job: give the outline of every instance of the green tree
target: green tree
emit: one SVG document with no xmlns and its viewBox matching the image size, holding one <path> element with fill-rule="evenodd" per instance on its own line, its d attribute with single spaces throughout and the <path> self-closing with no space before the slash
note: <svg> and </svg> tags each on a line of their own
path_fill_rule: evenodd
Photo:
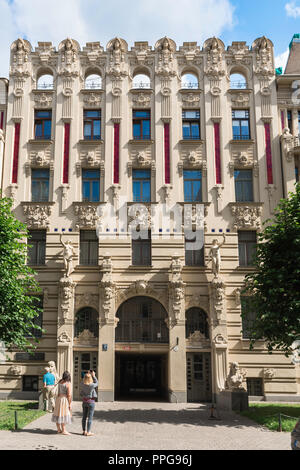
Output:
<svg viewBox="0 0 300 470">
<path fill-rule="evenodd" d="M 252 350 L 257 340 L 264 339 L 270 353 L 277 349 L 289 356 L 292 352 L 292 346 L 295 340 L 300 339 L 300 183 L 295 186 L 295 193 L 290 193 L 289 198 L 281 200 L 275 211 L 274 219 L 266 221 L 264 230 L 260 233 L 255 262 L 255 272 L 246 276 L 246 286 L 242 293 L 248 296 L 245 311 L 242 315 L 247 319 L 250 312 L 255 312 L 255 317 L 250 326 L 250 346 Z"/>
<path fill-rule="evenodd" d="M 33 337 L 32 333 L 34 329 L 42 331 L 40 327 L 34 323 L 34 319 L 40 314 L 40 310 L 37 306 L 38 298 L 36 295 L 40 290 L 37 282 L 34 276 L 34 271 L 27 266 L 26 262 L 28 246 L 24 241 L 28 235 L 27 227 L 15 218 L 11 211 L 12 209 L 12 200 L 4 197 L 0 197 L 0 342 L 4 342 L 5 347 L 8 349 L 13 347 L 25 351 L 30 351 L 36 347 L 37 341 Z"/>
</svg>

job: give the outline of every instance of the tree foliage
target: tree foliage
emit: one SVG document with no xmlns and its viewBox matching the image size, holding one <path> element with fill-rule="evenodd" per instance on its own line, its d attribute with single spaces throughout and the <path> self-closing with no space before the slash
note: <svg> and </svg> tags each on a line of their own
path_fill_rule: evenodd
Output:
<svg viewBox="0 0 300 470">
<path fill-rule="evenodd" d="M 42 329 L 34 323 L 34 319 L 39 315 L 40 310 L 36 305 L 39 298 L 35 296 L 40 290 L 37 282 L 34 276 L 34 271 L 28 267 L 26 263 L 28 246 L 24 241 L 28 235 L 27 227 L 15 218 L 11 211 L 12 207 L 12 200 L 4 197 L 0 197 L 0 342 L 4 342 L 6 349 L 13 347 L 25 351 L 29 351 L 36 346 L 36 342 L 32 335 L 33 329 L 40 330 Z"/>
<path fill-rule="evenodd" d="M 288 355 L 292 353 L 292 346 L 295 341 L 300 339 L 300 184 L 296 184 L 295 193 L 290 193 L 289 198 L 281 201 L 275 212 L 274 219 L 266 221 L 264 230 L 259 235 L 255 264 L 256 272 L 246 276 L 246 286 L 242 294 L 249 296 L 246 311 L 242 314 L 246 317 L 249 312 L 255 312 L 256 317 L 250 328 L 251 350 L 257 340 L 265 339 L 269 352 L 276 350 L 284 351 Z"/>
</svg>

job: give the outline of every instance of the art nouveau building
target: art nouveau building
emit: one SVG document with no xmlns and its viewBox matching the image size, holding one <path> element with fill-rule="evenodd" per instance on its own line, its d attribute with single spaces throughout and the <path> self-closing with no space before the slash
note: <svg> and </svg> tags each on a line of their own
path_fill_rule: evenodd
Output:
<svg viewBox="0 0 300 470">
<path fill-rule="evenodd" d="M 243 42 L 235 42 L 226 49 L 222 41 L 216 38 L 208 39 L 202 48 L 195 43 L 185 43 L 179 47 L 169 37 L 158 40 L 153 49 L 147 42 L 136 42 L 130 50 L 125 40 L 116 38 L 103 48 L 98 41 L 81 48 L 73 38 L 62 41 L 56 51 L 51 43 L 39 43 L 34 51 L 27 40 L 17 40 L 12 44 L 9 83 L 3 189 L 6 195 L 13 197 L 15 215 L 27 224 L 31 235 L 28 263 L 36 270 L 42 290 L 43 317 L 41 321 L 44 331 L 35 357 L 11 351 L 12 362 L 0 365 L 0 395 L 27 397 L 38 391 L 46 362 L 55 360 L 60 374 L 66 369 L 72 371 L 75 400 L 82 372 L 95 368 L 100 378 L 99 401 L 111 401 L 123 398 L 165 399 L 174 402 L 221 400 L 230 383 L 229 373 L 239 365 L 238 381 L 247 387 L 250 395 L 271 400 L 300 400 L 300 369 L 281 354 L 268 355 L 262 341 L 250 353 L 246 322 L 241 320 L 242 300 L 240 294 L 245 275 L 252 271 L 251 259 L 262 222 L 271 216 L 283 193 L 283 186 L 290 190 L 295 179 L 290 156 L 283 160 L 289 177 L 282 178 L 280 139 L 282 131 L 278 106 L 272 41 L 263 37 L 255 40 L 251 48 Z M 289 88 L 290 80 L 282 75 L 283 87 Z M 204 233 L 204 247 L 197 243 Z"/>
</svg>

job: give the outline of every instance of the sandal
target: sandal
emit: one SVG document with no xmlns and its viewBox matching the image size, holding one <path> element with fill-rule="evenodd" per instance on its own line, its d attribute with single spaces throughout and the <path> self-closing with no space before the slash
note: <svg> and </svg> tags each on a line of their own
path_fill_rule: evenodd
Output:
<svg viewBox="0 0 300 470">
<path fill-rule="evenodd" d="M 94 433 L 87 433 L 86 436 L 94 436 Z"/>
</svg>

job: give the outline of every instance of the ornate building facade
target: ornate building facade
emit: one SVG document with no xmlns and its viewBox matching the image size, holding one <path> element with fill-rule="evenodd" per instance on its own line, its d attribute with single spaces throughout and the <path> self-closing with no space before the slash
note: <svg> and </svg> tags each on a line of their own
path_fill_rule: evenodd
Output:
<svg viewBox="0 0 300 470">
<path fill-rule="evenodd" d="M 34 50 L 28 41 L 19 39 L 12 44 L 11 53 L 3 182 L 4 194 L 13 198 L 15 215 L 27 224 L 31 235 L 28 262 L 36 271 L 42 291 L 43 314 L 40 321 L 44 331 L 34 357 L 12 350 L 11 363 L 0 363 L 0 396 L 32 397 L 40 388 L 43 371 L 48 361 L 55 361 L 60 375 L 65 369 L 72 372 L 74 398 L 79 399 L 78 388 L 84 370 L 95 369 L 100 377 L 99 401 L 143 397 L 164 399 L 175 402 L 223 400 L 222 395 L 235 388 L 247 388 L 250 396 L 260 399 L 298 401 L 300 396 L 300 368 L 280 353 L 269 355 L 262 341 L 250 353 L 246 322 L 241 316 L 244 300 L 240 294 L 246 274 L 252 271 L 251 259 L 263 221 L 271 217 L 283 193 L 283 186 L 292 191 L 295 180 L 294 146 L 286 139 L 287 111 L 278 108 L 273 43 L 265 37 L 255 40 L 251 47 L 237 41 L 226 49 L 221 39 L 209 38 L 201 47 L 192 41 L 177 47 L 174 41 L 165 36 L 152 47 L 146 42 L 136 42 L 130 50 L 124 39 L 114 38 L 104 48 L 98 41 L 82 47 L 73 39 L 64 39 L 56 50 L 50 42 L 39 43 Z M 284 150 L 289 145 L 282 176 L 280 137 L 283 133 Z M 288 78 L 285 87 L 290 90 Z"/>
</svg>

